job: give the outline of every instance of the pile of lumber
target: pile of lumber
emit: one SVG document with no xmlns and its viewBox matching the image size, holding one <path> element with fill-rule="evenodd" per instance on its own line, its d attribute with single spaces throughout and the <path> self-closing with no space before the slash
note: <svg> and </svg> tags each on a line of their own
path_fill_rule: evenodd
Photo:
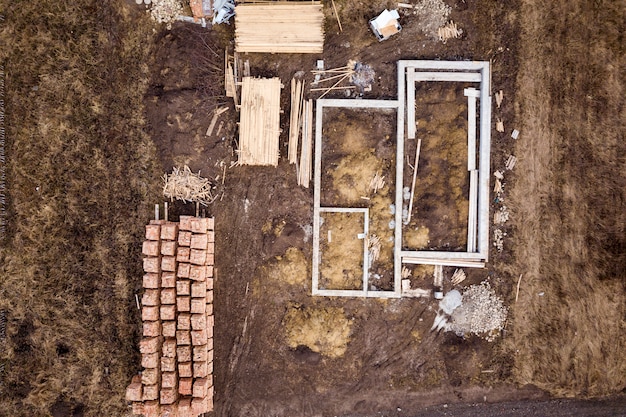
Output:
<svg viewBox="0 0 626 417">
<path fill-rule="evenodd" d="M 324 40 L 323 25 L 324 17 L 321 2 L 307 2 L 303 4 L 299 2 L 277 2 L 272 4 L 241 4 L 236 6 L 235 11 L 236 20 L 235 41 L 235 51 L 240 52 L 285 53 L 322 53 Z"/>
<path fill-rule="evenodd" d="M 294 78 L 291 82 L 291 102 L 290 125 L 288 148 L 288 155 L 290 164 L 296 164 L 297 176 L 297 184 L 308 188 L 311 180 L 313 149 L 313 104 L 311 99 L 304 101 L 304 83 Z M 302 141 L 300 149 L 299 142 L 300 134 L 302 134 Z M 300 158 L 298 162 L 298 150 L 300 150 Z"/>
<path fill-rule="evenodd" d="M 282 86 L 279 78 L 264 79 L 248 77 L 244 77 L 242 82 L 239 135 L 238 165 L 266 165 L 277 166 L 279 157 L 280 115 L 280 91 Z"/>
<path fill-rule="evenodd" d="M 174 167 L 172 173 L 164 175 L 164 184 L 163 193 L 165 197 L 172 200 L 177 199 L 187 202 L 196 202 L 206 206 L 212 203 L 215 199 L 211 193 L 212 185 L 209 179 L 201 177 L 199 171 L 197 174 L 192 172 L 189 167 L 185 165 L 182 169 Z"/>
</svg>

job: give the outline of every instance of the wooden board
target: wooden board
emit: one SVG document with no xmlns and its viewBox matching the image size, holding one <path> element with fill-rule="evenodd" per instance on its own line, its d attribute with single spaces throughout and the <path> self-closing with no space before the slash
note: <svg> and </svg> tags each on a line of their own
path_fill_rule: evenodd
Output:
<svg viewBox="0 0 626 417">
<path fill-rule="evenodd" d="M 276 4 L 241 4 L 236 7 L 235 28 L 235 51 L 240 52 L 295 53 L 322 53 L 324 40 L 323 25 L 324 18 L 321 3 L 292 4 L 278 3 Z"/>
<path fill-rule="evenodd" d="M 241 103 L 239 135 L 238 164 L 243 165 L 266 165 L 277 166 L 279 157 L 280 115 L 280 97 L 281 83 L 279 78 L 264 79 L 244 77 L 241 90 Z"/>
</svg>

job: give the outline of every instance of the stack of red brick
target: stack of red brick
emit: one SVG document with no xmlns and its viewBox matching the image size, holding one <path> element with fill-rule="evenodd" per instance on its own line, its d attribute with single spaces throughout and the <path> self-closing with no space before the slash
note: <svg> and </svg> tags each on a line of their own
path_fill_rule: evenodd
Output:
<svg viewBox="0 0 626 417">
<path fill-rule="evenodd" d="M 143 337 L 140 343 L 143 371 L 134 377 L 126 392 L 126 399 L 132 402 L 134 414 L 142 414 L 148 417 L 194 417 L 213 410 L 213 274 L 214 252 L 214 219 L 181 216 L 179 223 L 152 220 L 146 227 L 146 239 L 143 244 L 144 268 L 142 305 Z"/>
</svg>

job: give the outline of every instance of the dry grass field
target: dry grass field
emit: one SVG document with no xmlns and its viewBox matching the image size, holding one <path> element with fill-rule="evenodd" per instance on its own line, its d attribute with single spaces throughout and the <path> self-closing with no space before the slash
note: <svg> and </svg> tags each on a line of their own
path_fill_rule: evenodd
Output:
<svg viewBox="0 0 626 417">
<path fill-rule="evenodd" d="M 505 102 L 496 114 L 506 122 L 507 134 L 494 134 L 493 165 L 498 170 L 510 152 L 519 158 L 515 170 L 506 173 L 504 200 L 511 211 L 503 253 L 493 251 L 488 270 L 468 271 L 468 282 L 477 283 L 487 277 L 512 311 L 503 336 L 492 345 L 484 340 L 428 333 L 435 313 L 426 300 L 342 300 L 309 297 L 311 243 L 305 227 L 311 224 L 312 191 L 296 187 L 293 167 L 281 162 L 278 168 L 240 167 L 228 170 L 222 197 L 209 210 L 216 218 L 216 414 L 224 416 L 376 415 L 424 414 L 423 406 L 445 403 L 520 401 L 552 395 L 585 398 L 620 394 L 626 386 L 626 211 L 625 0 L 585 0 L 446 1 L 465 35 L 444 45 L 424 34 L 418 19 L 403 16 L 403 33 L 381 44 L 367 31 L 367 19 L 386 5 L 381 1 L 335 0 L 345 28 L 341 34 L 327 6 L 325 58 L 330 66 L 344 65 L 350 58 L 373 64 L 379 77 L 372 96 L 394 97 L 396 59 L 462 59 L 493 60 L 493 90 L 505 89 Z M 171 32 L 153 25 L 131 0 L 20 1 L 0 0 L 0 63 L 5 66 L 8 210 L 6 235 L 0 237 L 0 313 L 7 316 L 5 341 L 0 330 L 0 416 L 127 416 L 124 388 L 139 368 L 139 318 L 134 295 L 141 290 L 141 244 L 144 224 L 153 214 L 153 203 L 161 201 L 161 174 L 180 162 L 213 178 L 229 165 L 236 136 L 236 113 L 232 109 L 223 116 L 223 135 L 204 136 L 214 107 L 222 104 L 219 64 L 232 34 L 232 25 L 207 31 L 177 23 Z M 286 55 L 282 62 L 275 56 L 249 56 L 257 75 L 279 76 L 285 84 L 297 69 L 313 67 L 314 58 Z M 432 270 L 422 267 L 413 278 L 432 282 Z M 428 241 L 428 234 L 411 237 L 417 247 Z M 522 131 L 517 142 L 509 137 L 513 127 Z M 171 208 L 174 216 L 189 208 L 181 204 Z M 514 295 L 520 273 L 522 277 L 518 302 Z M 484 415 L 499 415 L 493 407 Z"/>
</svg>

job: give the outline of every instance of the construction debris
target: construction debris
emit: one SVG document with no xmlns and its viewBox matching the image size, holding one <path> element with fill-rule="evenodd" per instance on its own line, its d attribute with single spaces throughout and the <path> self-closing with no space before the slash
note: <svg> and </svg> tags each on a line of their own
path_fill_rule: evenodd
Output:
<svg viewBox="0 0 626 417">
<path fill-rule="evenodd" d="M 267 4 L 249 4 L 245 3 L 237 5 L 235 9 L 236 20 L 235 35 L 235 50 L 241 53 L 245 52 L 288 53 L 316 53 L 321 54 L 323 50 L 324 36 L 323 27 L 324 17 L 321 2 L 278 2 Z"/>
<path fill-rule="evenodd" d="M 238 165 L 266 165 L 277 166 L 279 157 L 280 115 L 280 91 L 282 86 L 279 78 L 264 79 L 258 78 L 244 77 L 242 85 L 239 136 Z"/>
<path fill-rule="evenodd" d="M 228 110 L 228 107 L 224 107 L 220 108 L 217 108 L 214 110 L 214 114 L 209 126 L 206 132 L 206 136 L 211 136 L 217 121 L 220 115 Z M 218 136 L 219 134 L 219 128 L 218 130 Z"/>
<path fill-rule="evenodd" d="M 404 279 L 405 279 L 411 276 L 411 270 L 406 267 L 407 266 L 402 266 L 401 274 L 401 278 Z"/>
<path fill-rule="evenodd" d="M 498 118 L 496 122 L 496 131 L 502 133 L 505 131 L 503 122 L 502 120 Z"/>
<path fill-rule="evenodd" d="M 509 218 L 509 212 L 507 207 L 503 205 L 502 205 L 499 210 L 494 213 L 494 224 L 497 225 L 503 224 L 507 222 Z"/>
<path fill-rule="evenodd" d="M 389 10 L 385 9 L 380 15 L 370 20 L 369 25 L 371 29 L 379 41 L 382 41 L 387 39 L 393 35 L 400 32 L 402 28 L 398 21 L 399 19 L 399 14 L 397 10 Z"/>
<path fill-rule="evenodd" d="M 201 177 L 199 171 L 197 174 L 192 172 L 186 164 L 182 169 L 174 167 L 172 173 L 164 175 L 164 184 L 163 193 L 165 197 L 172 200 L 176 199 L 188 202 L 196 202 L 205 206 L 211 204 L 215 199 L 211 192 L 212 186 L 210 179 Z"/>
<path fill-rule="evenodd" d="M 441 0 L 420 0 L 413 8 L 413 14 L 416 15 L 418 24 L 423 33 L 427 36 L 433 39 L 439 39 L 438 29 L 446 24 L 449 15 L 451 11 L 451 7 L 446 4 Z"/>
<path fill-rule="evenodd" d="M 519 135 L 520 132 L 516 129 L 515 128 L 512 132 L 511 137 L 514 139 L 518 139 Z"/>
<path fill-rule="evenodd" d="M 235 7 L 234 0 L 213 0 L 213 18 L 212 25 L 224 23 L 229 23 L 230 18 L 235 15 Z"/>
<path fill-rule="evenodd" d="M 457 39 L 462 35 L 463 31 L 457 27 L 457 24 L 452 21 L 450 21 L 443 26 L 439 28 L 437 32 L 439 38 L 444 44 L 450 39 Z"/>
<path fill-rule="evenodd" d="M 487 281 L 484 281 L 477 285 L 473 285 L 464 291 L 460 304 L 450 315 L 450 318 L 445 326 L 445 331 L 453 331 L 459 336 L 464 336 L 467 334 L 474 334 L 490 342 L 494 340 L 503 328 L 507 317 L 508 311 L 503 302 L 495 293 Z"/>
<path fill-rule="evenodd" d="M 369 255 L 369 264 L 370 262 L 369 268 L 380 258 L 381 242 L 380 237 L 374 234 L 367 236 L 367 244 Z"/>
<path fill-rule="evenodd" d="M 350 59 L 346 66 L 334 68 L 326 70 L 322 69 L 316 69 L 311 72 L 315 75 L 315 79 L 312 84 L 311 92 L 323 92 L 318 99 L 320 99 L 330 92 L 334 90 L 358 88 L 362 92 L 371 90 L 371 86 L 375 77 L 375 73 L 371 66 Z M 315 87 L 329 81 L 334 81 L 334 84 L 329 87 L 327 83 L 325 86 Z M 353 85 L 345 86 L 339 85 L 344 82 L 349 82 Z"/>
<path fill-rule="evenodd" d="M 385 177 L 380 175 L 380 172 L 376 172 L 376 173 L 370 182 L 369 186 L 369 190 L 374 194 L 376 194 L 378 190 L 383 188 L 385 184 L 384 178 Z"/>
<path fill-rule="evenodd" d="M 499 252 L 503 252 L 503 237 L 507 234 L 500 229 L 494 229 L 493 238 L 493 244 Z"/>
<path fill-rule="evenodd" d="M 505 164 L 506 169 L 508 170 L 512 170 L 516 164 L 517 159 L 515 156 L 511 155 L 510 155 L 507 160 Z"/>
<path fill-rule="evenodd" d="M 451 278 L 451 280 L 452 284 L 456 286 L 463 282 L 466 278 L 466 275 L 463 269 L 456 269 Z"/>
<path fill-rule="evenodd" d="M 180 0 L 151 0 L 152 7 L 151 5 L 150 15 L 152 19 L 158 23 L 165 23 L 168 25 L 168 29 L 171 28 L 171 23 L 176 20 L 177 17 L 183 13 L 183 7 Z"/>
<path fill-rule="evenodd" d="M 500 108 L 503 100 L 503 90 L 498 90 L 500 91 L 496 92 L 495 96 L 497 107 L 498 108 Z"/>
</svg>

